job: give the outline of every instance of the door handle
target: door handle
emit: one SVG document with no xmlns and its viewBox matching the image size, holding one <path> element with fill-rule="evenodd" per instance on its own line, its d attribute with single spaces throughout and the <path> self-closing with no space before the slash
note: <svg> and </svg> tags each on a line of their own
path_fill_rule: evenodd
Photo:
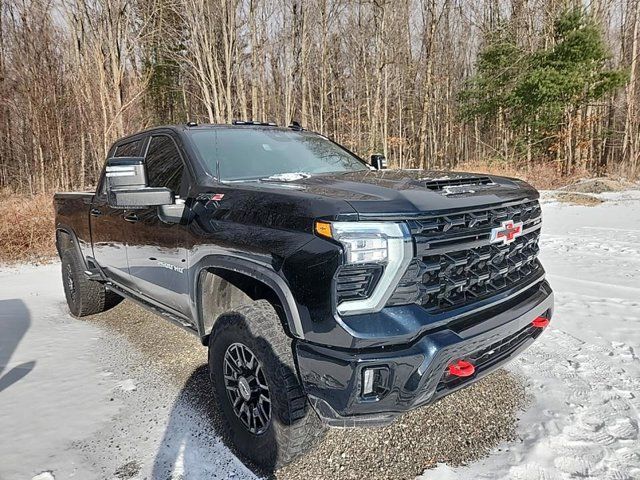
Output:
<svg viewBox="0 0 640 480">
<path fill-rule="evenodd" d="M 125 216 L 124 215 L 124 220 L 128 222 L 133 223 L 137 222 L 139 219 L 139 217 L 134 213 L 132 213 Z"/>
<path fill-rule="evenodd" d="M 90 215 L 94 217 L 97 217 L 102 215 L 102 211 L 100 209 L 96 208 L 92 208 L 90 211 Z"/>
</svg>

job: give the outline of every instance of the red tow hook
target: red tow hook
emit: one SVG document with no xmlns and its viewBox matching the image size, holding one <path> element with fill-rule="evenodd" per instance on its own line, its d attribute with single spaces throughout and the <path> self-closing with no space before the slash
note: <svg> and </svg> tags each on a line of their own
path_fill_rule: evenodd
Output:
<svg viewBox="0 0 640 480">
<path fill-rule="evenodd" d="M 537 328 L 544 328 L 548 326 L 550 322 L 550 320 L 544 317 L 538 317 L 532 321 L 531 325 Z"/>
<path fill-rule="evenodd" d="M 468 362 L 463 360 L 459 360 L 454 364 L 449 365 L 448 369 L 450 375 L 460 377 L 468 377 L 474 374 L 476 368 L 472 364 Z"/>
</svg>

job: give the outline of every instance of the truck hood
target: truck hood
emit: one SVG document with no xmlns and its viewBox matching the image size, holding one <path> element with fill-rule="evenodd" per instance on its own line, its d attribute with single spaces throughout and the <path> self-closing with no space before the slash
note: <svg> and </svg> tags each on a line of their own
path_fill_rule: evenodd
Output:
<svg viewBox="0 0 640 480">
<path fill-rule="evenodd" d="M 532 186 L 520 180 L 484 174 L 442 172 L 418 170 L 383 170 L 374 171 L 351 172 L 343 174 L 319 175 L 305 178 L 300 175 L 291 175 L 285 180 L 263 180 L 261 184 L 263 188 L 286 189 L 348 202 L 361 217 L 369 218 L 402 215 L 422 214 L 432 211 L 439 211 L 486 205 L 527 198 L 531 199 L 538 198 L 538 193 Z"/>
</svg>

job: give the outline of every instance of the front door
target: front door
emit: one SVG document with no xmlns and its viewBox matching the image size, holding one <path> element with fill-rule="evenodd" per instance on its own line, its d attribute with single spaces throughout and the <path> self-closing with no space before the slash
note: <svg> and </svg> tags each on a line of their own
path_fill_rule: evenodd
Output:
<svg viewBox="0 0 640 480">
<path fill-rule="evenodd" d="M 127 223 L 127 253 L 130 276 L 136 290 L 145 296 L 185 316 L 189 315 L 189 287 L 187 267 L 187 251 L 184 247 L 186 232 L 185 226 L 178 223 L 164 223 L 159 216 L 157 207 L 131 211 L 132 216 Z M 145 159 L 145 163 L 149 187 L 166 187 L 171 189 L 179 202 L 186 195 L 188 186 L 183 159 L 174 141 L 169 135 L 156 135 L 151 138 Z"/>
<path fill-rule="evenodd" d="M 100 267 L 107 273 L 108 277 L 121 285 L 130 286 L 130 279 L 126 249 L 126 244 L 128 232 L 128 225 L 132 212 L 127 210 L 111 207 L 107 200 L 107 193 L 108 183 L 104 172 L 92 204 L 90 208 L 90 223 L 94 258 Z M 109 152 L 108 158 L 140 157 L 144 148 L 146 136 L 140 135 L 118 144 Z"/>
<path fill-rule="evenodd" d="M 126 246 L 127 222 L 125 218 L 129 213 L 125 210 L 110 207 L 107 202 L 107 195 L 96 195 L 90 209 L 90 222 L 93 247 L 93 256 L 99 266 L 104 270 L 108 277 L 123 285 L 129 285 L 129 275 Z"/>
</svg>

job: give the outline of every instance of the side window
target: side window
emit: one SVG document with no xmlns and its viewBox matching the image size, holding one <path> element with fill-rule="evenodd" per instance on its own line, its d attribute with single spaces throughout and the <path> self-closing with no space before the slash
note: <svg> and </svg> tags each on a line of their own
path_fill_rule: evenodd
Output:
<svg viewBox="0 0 640 480">
<path fill-rule="evenodd" d="M 170 137 L 164 136 L 154 136 L 151 140 L 146 157 L 146 166 L 148 181 L 150 187 L 166 187 L 171 189 L 174 193 L 179 194 L 182 180 L 184 166 L 179 153 L 174 143 Z"/>
<path fill-rule="evenodd" d="M 116 150 L 113 156 L 116 157 L 136 157 L 140 156 L 143 142 L 143 139 L 140 139 L 119 145 L 116 148 Z"/>
</svg>

